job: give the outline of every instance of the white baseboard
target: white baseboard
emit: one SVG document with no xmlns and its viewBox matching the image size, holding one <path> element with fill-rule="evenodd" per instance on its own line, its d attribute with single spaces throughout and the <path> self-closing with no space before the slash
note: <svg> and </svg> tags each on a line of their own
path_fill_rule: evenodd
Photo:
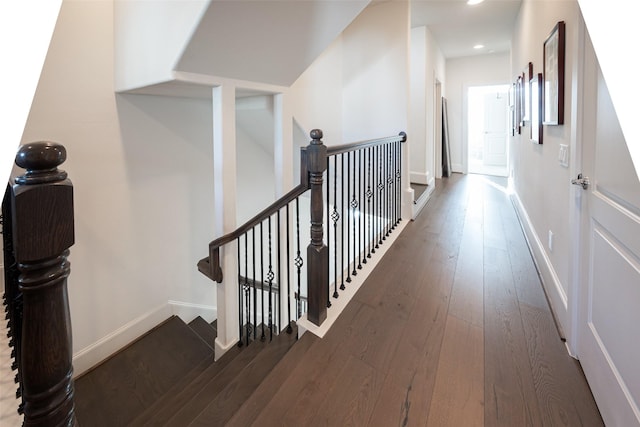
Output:
<svg viewBox="0 0 640 427">
<path fill-rule="evenodd" d="M 435 179 L 431 178 L 427 188 L 422 194 L 415 202 L 412 207 L 412 220 L 416 220 L 415 219 L 421 211 L 426 205 L 435 189 Z"/>
<path fill-rule="evenodd" d="M 562 338 L 566 338 L 564 331 L 569 331 L 569 322 L 568 303 L 567 296 L 541 240 L 536 232 L 530 219 L 517 193 L 512 193 L 511 199 L 521 223 L 527 241 L 542 281 L 543 287 L 555 318 L 558 324 L 559 330 Z"/>
<path fill-rule="evenodd" d="M 171 316 L 172 314 L 169 304 L 164 304 L 131 321 L 94 343 L 75 353 L 73 357 L 74 377 L 78 376 L 104 360 L 153 328 Z"/>
<path fill-rule="evenodd" d="M 217 319 L 217 307 L 213 306 L 189 303 L 177 301 L 169 300 L 168 303 L 171 308 L 172 314 L 181 318 L 185 323 L 189 323 L 196 317 L 200 316 L 209 323 Z"/>
<path fill-rule="evenodd" d="M 225 344 L 221 342 L 217 337 L 214 343 L 214 360 L 216 361 L 220 359 L 226 352 L 234 346 L 237 345 L 237 341 L 232 341 L 232 342 L 225 345 Z"/>
<path fill-rule="evenodd" d="M 96 342 L 77 352 L 73 357 L 74 377 L 80 375 L 118 351 L 173 315 L 179 316 L 186 323 L 201 315 L 208 323 L 217 318 L 217 307 L 173 301 L 168 302 L 138 317 Z"/>
<path fill-rule="evenodd" d="M 462 164 L 452 163 L 451 168 L 452 172 L 459 173 L 464 173 L 464 168 Z"/>
<path fill-rule="evenodd" d="M 410 182 L 413 183 L 425 185 L 428 185 L 430 175 L 427 171 L 427 173 L 417 172 L 410 172 Z"/>
</svg>

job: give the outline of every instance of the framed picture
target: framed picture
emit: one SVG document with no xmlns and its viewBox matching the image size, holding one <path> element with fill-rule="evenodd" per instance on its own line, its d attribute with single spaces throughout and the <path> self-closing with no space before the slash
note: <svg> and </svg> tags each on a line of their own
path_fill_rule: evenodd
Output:
<svg viewBox="0 0 640 427">
<path fill-rule="evenodd" d="M 509 90 L 509 120 L 511 128 L 511 136 L 515 136 L 516 132 L 515 111 L 515 84 L 512 84 Z"/>
<path fill-rule="evenodd" d="M 560 125 L 564 124 L 564 108 L 565 64 L 565 25 L 564 21 L 560 21 L 556 25 L 551 33 L 544 43 L 543 62 L 544 86 L 544 110 L 543 123 L 547 125 Z"/>
<path fill-rule="evenodd" d="M 515 125 L 517 133 L 520 134 L 522 125 L 522 115 L 523 113 L 522 108 L 523 104 L 522 100 L 523 96 L 522 89 L 523 85 L 523 81 L 522 76 L 518 76 L 515 85 L 515 110 L 516 114 L 515 121 Z"/>
<path fill-rule="evenodd" d="M 543 144 L 543 129 L 542 118 L 544 113 L 543 94 L 543 75 L 539 73 L 530 80 L 531 100 L 531 141 L 538 144 Z"/>
<path fill-rule="evenodd" d="M 522 124 L 524 127 L 525 122 L 530 120 L 531 99 L 530 90 L 530 82 L 533 77 L 533 64 L 529 61 L 527 68 L 526 66 L 522 74 L 523 87 L 522 108 L 521 106 L 523 112 L 522 117 Z"/>
</svg>

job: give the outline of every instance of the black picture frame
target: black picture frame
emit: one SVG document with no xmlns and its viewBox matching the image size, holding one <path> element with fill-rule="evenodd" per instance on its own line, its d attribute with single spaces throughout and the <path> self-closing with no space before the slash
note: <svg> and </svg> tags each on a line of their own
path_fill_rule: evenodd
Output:
<svg viewBox="0 0 640 427">
<path fill-rule="evenodd" d="M 565 59 L 565 21 L 559 21 L 554 28 L 544 43 L 543 61 L 544 89 L 544 107 L 543 124 L 548 125 L 560 125 L 564 124 Z"/>
<path fill-rule="evenodd" d="M 526 122 L 530 121 L 531 113 L 531 93 L 530 82 L 533 77 L 533 65 L 530 61 L 523 71 L 522 75 L 523 81 L 523 85 L 522 110 L 522 126 L 524 126 Z"/>
</svg>

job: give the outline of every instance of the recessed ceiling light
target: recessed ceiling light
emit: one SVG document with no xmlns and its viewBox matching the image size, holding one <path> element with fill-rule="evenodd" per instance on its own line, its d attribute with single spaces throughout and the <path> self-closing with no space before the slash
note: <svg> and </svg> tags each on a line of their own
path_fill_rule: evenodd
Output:
<svg viewBox="0 0 640 427">
<path fill-rule="evenodd" d="M 467 3 L 469 5 L 475 5 L 483 2 L 485 0 L 468 0 Z"/>
<path fill-rule="evenodd" d="M 478 44 L 473 47 L 475 49 L 481 49 L 485 47 L 485 46 L 481 44 Z"/>
</svg>

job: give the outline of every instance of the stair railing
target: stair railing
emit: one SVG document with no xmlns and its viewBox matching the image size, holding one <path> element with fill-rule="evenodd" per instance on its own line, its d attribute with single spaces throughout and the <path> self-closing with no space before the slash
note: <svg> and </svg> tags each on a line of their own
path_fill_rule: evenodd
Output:
<svg viewBox="0 0 640 427">
<path fill-rule="evenodd" d="M 223 277 L 220 259 L 220 247 L 236 241 L 237 253 L 238 305 L 239 345 L 244 345 L 255 339 L 270 339 L 286 327 L 287 332 L 291 332 L 291 322 L 301 317 L 303 308 L 307 309 L 307 319 L 319 326 L 326 318 L 331 299 L 339 297 L 338 289 L 345 289 L 401 220 L 402 190 L 402 143 L 406 141 L 406 134 L 337 146 L 327 147 L 322 142 L 322 131 L 315 129 L 310 134 L 312 140 L 308 146 L 301 149 L 301 173 L 299 185 L 236 230 L 211 242 L 209 246 L 209 256 L 198 263 L 199 271 L 221 284 Z M 308 237 L 300 226 L 301 222 L 310 224 Z M 307 242 L 306 254 L 301 245 Z M 281 319 L 286 319 L 286 326 L 280 324 Z M 324 225 L 325 217 L 327 226 L 325 234 Z"/>
<path fill-rule="evenodd" d="M 11 343 L 14 347 L 15 362 L 12 367 L 17 373 L 18 390 L 16 395 L 23 400 L 17 411 L 24 414 L 24 426 L 71 426 L 77 424 L 74 411 L 71 326 L 67 290 L 67 278 L 71 269 L 68 261 L 69 249 L 74 242 L 73 188 L 66 172 L 56 168 L 66 160 L 66 149 L 57 143 L 40 142 L 21 146 L 16 157 L 16 164 L 27 171 L 15 179 L 13 185 L 9 185 L 2 204 L 3 244 L 5 263 L 5 300 Z"/>
</svg>

